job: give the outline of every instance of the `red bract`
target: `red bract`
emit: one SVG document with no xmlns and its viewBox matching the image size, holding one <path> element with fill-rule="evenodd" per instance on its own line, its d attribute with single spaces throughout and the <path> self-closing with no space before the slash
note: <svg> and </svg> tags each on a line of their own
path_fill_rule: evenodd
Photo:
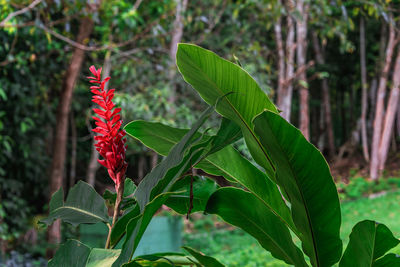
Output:
<svg viewBox="0 0 400 267">
<path fill-rule="evenodd" d="M 87 77 L 91 83 L 98 84 L 90 87 L 92 93 L 94 94 L 92 100 L 94 103 L 98 104 L 100 108 L 93 108 L 93 110 L 98 116 L 93 118 L 97 127 L 92 131 L 99 134 L 93 138 L 98 142 L 95 144 L 96 149 L 103 158 L 102 160 L 97 160 L 100 164 L 107 168 L 109 175 L 114 182 L 117 193 L 120 184 L 124 182 L 126 169 L 128 164 L 125 160 L 126 148 L 126 144 L 125 131 L 121 129 L 122 122 L 120 114 L 121 108 L 115 108 L 115 105 L 112 101 L 115 89 L 105 90 L 105 84 L 109 81 L 110 77 L 107 77 L 103 80 L 101 80 L 101 68 L 97 70 L 94 66 L 90 66 L 90 70 L 94 77 Z"/>
</svg>

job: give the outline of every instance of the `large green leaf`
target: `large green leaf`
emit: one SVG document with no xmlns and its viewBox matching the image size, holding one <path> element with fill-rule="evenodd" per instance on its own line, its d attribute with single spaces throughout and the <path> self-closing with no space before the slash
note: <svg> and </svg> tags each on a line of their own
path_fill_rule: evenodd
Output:
<svg viewBox="0 0 400 267">
<path fill-rule="evenodd" d="M 192 203 L 191 213 L 202 211 L 204 211 L 208 200 L 210 196 L 218 187 L 215 182 L 209 179 L 195 176 L 193 179 L 193 190 L 192 201 L 190 195 L 190 189 L 192 177 L 187 176 L 182 179 L 177 181 L 172 187 L 171 191 L 176 192 L 183 192 L 171 195 L 165 203 L 168 207 L 172 208 L 176 212 L 181 214 L 185 214 L 189 211 L 190 203 Z"/>
<path fill-rule="evenodd" d="M 210 137 L 204 140 L 200 137 L 196 138 L 197 131 L 203 124 L 206 119 L 210 116 L 213 111 L 213 107 L 209 107 L 202 115 L 199 120 L 195 123 L 190 131 L 185 134 L 181 141 L 174 146 L 168 156 L 147 175 L 142 181 L 135 192 L 134 196 L 139 206 L 142 215 L 133 218 L 126 227 L 126 237 L 122 249 L 121 255 L 113 265 L 118 267 L 130 260 L 140 240 L 152 217 L 156 212 L 173 192 L 170 192 L 172 186 L 179 178 L 201 159 L 201 156 L 205 154 L 210 149 L 209 145 L 212 140 Z"/>
<path fill-rule="evenodd" d="M 339 234 L 341 220 L 340 205 L 336 188 L 328 166 L 322 154 L 310 143 L 304 138 L 301 132 L 277 114 L 269 111 L 265 111 L 254 119 L 256 133 L 261 143 L 269 154 L 276 168 L 276 179 L 278 184 L 284 192 L 291 204 L 292 218 L 301 235 L 299 236 L 302 242 L 305 253 L 310 257 L 311 263 L 315 266 L 331 266 L 340 259 L 342 244 Z"/>
<path fill-rule="evenodd" d="M 83 181 L 79 181 L 70 191 L 68 195 L 67 200 L 63 203 L 63 189 L 61 188 L 55 193 L 54 193 L 50 202 L 50 212 L 49 216 L 40 222 L 50 225 L 55 219 L 60 219 L 75 226 L 84 223 L 88 224 L 100 222 L 101 221 L 107 223 L 110 221 L 104 199 L 95 191 L 93 187 Z"/>
<path fill-rule="evenodd" d="M 296 230 L 292 221 L 289 209 L 285 204 L 277 187 L 266 175 L 245 158 L 235 149 L 231 146 L 228 146 L 210 155 L 196 165 L 196 168 L 202 169 L 207 173 L 217 176 L 222 176 L 231 181 L 237 182 L 246 188 L 264 202 L 267 207 L 272 211 L 296 233 Z M 139 140 L 145 145 L 160 154 L 166 156 L 172 148 L 189 130 L 183 129 L 179 129 L 164 125 L 160 123 L 156 123 L 141 121 L 133 121 L 126 126 L 125 129 L 129 135 Z"/>
<path fill-rule="evenodd" d="M 386 267 L 391 266 L 396 267 L 400 266 L 400 255 L 392 254 L 394 253 L 390 253 L 388 254 L 387 254 L 383 257 L 375 261 L 372 266 L 375 267 Z"/>
<path fill-rule="evenodd" d="M 120 257 L 113 263 L 112 267 L 118 267 L 127 262 L 129 262 L 141 239 L 145 231 L 153 216 L 162 205 L 174 192 L 169 192 L 167 193 L 161 194 L 154 198 L 151 202 L 147 203 L 142 214 L 140 216 L 136 217 L 129 222 L 126 228 L 126 238 L 124 244 L 123 242 L 122 251 Z"/>
<path fill-rule="evenodd" d="M 248 147 L 252 155 L 258 164 L 265 168 L 271 179 L 274 179 L 274 169 L 269 160 L 266 152 L 255 135 L 253 129 L 253 118 L 265 109 L 278 112 L 276 108 L 252 77 L 243 69 L 239 66 L 222 58 L 210 51 L 194 45 L 188 44 L 179 44 L 177 52 L 177 65 L 186 82 L 192 85 L 192 86 L 208 104 L 215 105 L 219 99 L 223 98 L 216 107 L 217 112 L 236 123 L 241 128 Z"/>
<path fill-rule="evenodd" d="M 400 262 L 398 258 L 391 256 L 384 257 L 378 261 L 376 261 L 392 248 L 398 245 L 400 241 L 394 237 L 390 230 L 384 225 L 368 220 L 364 220 L 355 225 L 350 235 L 350 240 L 341 260 L 339 265 L 340 267 L 355 266 L 365 267 L 370 266 L 400 266 L 400 265 L 383 265 L 384 262 L 391 262 L 399 264 Z"/>
<path fill-rule="evenodd" d="M 206 208 L 206 212 L 219 215 L 222 219 L 231 224 L 241 228 L 257 239 L 263 248 L 271 252 L 273 256 L 295 266 L 307 266 L 302 253 L 298 247 L 293 243 L 291 235 L 288 229 L 270 210 L 266 208 L 263 202 L 250 193 L 240 189 L 225 187 L 217 190 L 210 198 Z"/>
<path fill-rule="evenodd" d="M 120 249 L 109 249 L 93 248 L 90 253 L 85 266 L 88 267 L 92 267 L 111 266 L 114 261 L 116 260 L 120 253 Z"/>
<path fill-rule="evenodd" d="M 113 227 L 111 233 L 110 239 L 110 243 L 111 247 L 113 247 L 118 243 L 125 233 L 126 231 L 126 227 L 131 220 L 139 216 L 140 216 L 140 209 L 138 205 L 136 205 L 130 209 L 127 210 L 117 221 Z"/>
<path fill-rule="evenodd" d="M 224 267 L 224 265 L 214 258 L 203 254 L 189 247 L 185 246 L 183 248 L 187 251 L 199 262 L 201 266 L 208 267 Z"/>
<path fill-rule="evenodd" d="M 70 266 L 79 267 L 85 267 L 87 259 L 90 253 L 90 248 L 80 242 L 76 240 L 68 240 L 67 242 L 60 246 L 53 258 L 53 259 L 48 262 L 48 267 L 72 267 Z"/>
</svg>

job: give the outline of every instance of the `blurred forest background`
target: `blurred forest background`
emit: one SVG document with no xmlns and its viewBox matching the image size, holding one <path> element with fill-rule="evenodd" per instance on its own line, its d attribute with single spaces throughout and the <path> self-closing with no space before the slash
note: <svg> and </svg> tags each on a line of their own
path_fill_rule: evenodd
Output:
<svg viewBox="0 0 400 267">
<path fill-rule="evenodd" d="M 110 86 L 117 89 L 116 102 L 122 109 L 124 123 L 139 119 L 157 121 L 184 128 L 189 126 L 205 107 L 195 92 L 184 82 L 175 66 L 176 43 L 189 42 L 210 49 L 229 60 L 240 63 L 257 81 L 282 111 L 282 116 L 300 129 L 307 138 L 323 152 L 329 162 L 340 192 L 351 199 L 353 190 L 355 197 L 386 190 L 399 183 L 400 109 L 399 110 L 400 60 L 399 1 L 381 0 L 346 1 L 334 0 L 247 0 L 138 0 L 134 1 L 100 0 L 33 0 L 0 0 L 0 249 L 3 256 L 13 250 L 26 251 L 43 255 L 48 241 L 55 244 L 74 230 L 67 229 L 63 238 L 57 224 L 46 234 L 38 230 L 37 220 L 46 214 L 49 196 L 62 185 L 66 190 L 80 179 L 94 185 L 101 194 L 111 183 L 106 172 L 97 162 L 98 155 L 93 146 L 91 93 L 87 79 L 89 65 L 102 66 L 104 76 L 111 76 Z M 159 160 L 156 154 L 128 138 L 128 176 L 138 182 Z M 355 189 L 347 189 L 347 185 L 356 183 Z"/>
</svg>

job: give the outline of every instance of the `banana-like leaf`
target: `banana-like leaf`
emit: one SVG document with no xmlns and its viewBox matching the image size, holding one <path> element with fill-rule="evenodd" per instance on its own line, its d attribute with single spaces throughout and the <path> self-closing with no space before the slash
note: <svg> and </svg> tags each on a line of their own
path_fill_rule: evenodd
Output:
<svg viewBox="0 0 400 267">
<path fill-rule="evenodd" d="M 141 215 L 131 219 L 126 228 L 126 238 L 124 242 L 122 247 L 122 251 L 119 258 L 113 263 L 112 267 L 118 267 L 125 263 L 129 262 L 141 239 L 145 231 L 153 216 L 157 211 L 165 202 L 168 198 L 174 192 L 170 192 L 161 194 L 154 198 L 151 202 L 147 203 Z"/>
<path fill-rule="evenodd" d="M 392 253 L 388 253 L 390 254 L 387 254 L 383 257 L 375 261 L 372 266 L 375 267 L 386 267 L 391 266 L 396 267 L 400 266 L 400 255 L 399 255 Z"/>
<path fill-rule="evenodd" d="M 256 162 L 266 169 L 267 173 L 271 179 L 274 179 L 274 169 L 270 161 L 266 152 L 255 135 L 253 129 L 253 118 L 265 109 L 278 112 L 276 108 L 252 77 L 243 69 L 239 66 L 222 58 L 210 51 L 191 44 L 179 44 L 176 57 L 178 69 L 184 78 L 200 95 L 208 104 L 215 105 L 220 98 L 221 100 L 216 107 L 217 112 L 236 123 L 241 128 L 249 150 Z"/>
<path fill-rule="evenodd" d="M 304 137 L 301 132 L 277 114 L 266 110 L 254 119 L 255 131 L 261 143 L 269 154 L 276 168 L 276 179 L 279 186 L 286 194 L 291 204 L 292 217 L 296 227 L 301 234 L 300 238 L 305 252 L 309 257 L 313 266 L 331 266 L 340 259 L 342 248 L 342 242 L 339 235 L 341 220 L 340 205 L 336 188 L 327 163 L 321 153 L 310 143 Z"/>
<path fill-rule="evenodd" d="M 62 188 L 53 194 L 50 204 L 50 211 L 49 216 L 40 222 L 50 225 L 55 219 L 60 219 L 75 226 L 82 224 L 90 224 L 100 222 L 108 223 L 110 221 L 104 199 L 95 191 L 93 187 L 83 181 L 79 181 L 70 191 L 65 202 L 63 200 L 64 193 Z"/>
<path fill-rule="evenodd" d="M 397 257 L 389 254 L 386 256 L 380 259 L 385 253 L 399 244 L 400 242 L 385 225 L 369 220 L 365 220 L 358 223 L 354 226 L 350 235 L 350 240 L 346 249 L 340 262 L 339 267 L 361 266 L 365 267 L 376 266 L 400 266 L 400 259 Z M 393 264 L 386 264 L 387 263 L 395 263 Z M 398 265 L 394 264 L 397 262 Z"/>
<path fill-rule="evenodd" d="M 182 248 L 184 249 L 190 253 L 200 264 L 200 266 L 209 267 L 224 267 L 224 265 L 214 258 L 203 254 L 197 251 L 192 248 L 185 246 Z"/>
<path fill-rule="evenodd" d="M 190 208 L 190 203 L 192 203 L 191 213 L 202 211 L 204 211 L 208 200 L 211 194 L 218 188 L 217 184 L 213 181 L 209 179 L 201 177 L 193 177 L 187 176 L 182 179 L 177 181 L 173 186 L 171 190 L 173 192 L 183 192 L 171 195 L 165 203 L 169 207 L 179 214 L 187 214 Z M 192 200 L 190 194 L 190 189 L 192 180 L 193 178 L 193 191 Z"/>
<path fill-rule="evenodd" d="M 289 264 L 297 266 L 308 266 L 305 261 L 302 253 L 298 247 L 293 243 L 291 235 L 287 227 L 270 210 L 266 208 L 263 202 L 250 193 L 236 188 L 225 187 L 218 190 L 212 194 L 207 204 L 206 212 L 219 215 L 222 219 L 229 223 L 242 229 L 257 239 L 263 248 L 271 252 L 274 257 L 282 260 Z"/>
<path fill-rule="evenodd" d="M 91 250 L 89 247 L 80 242 L 76 240 L 68 240 L 67 242 L 60 246 L 52 259 L 48 262 L 48 267 L 72 267 L 70 266 L 79 267 L 86 267 L 86 262 Z"/>
<path fill-rule="evenodd" d="M 111 232 L 110 241 L 110 246 L 113 247 L 119 242 L 125 233 L 126 231 L 126 227 L 131 220 L 135 218 L 140 216 L 140 209 L 138 205 L 136 205 L 132 208 L 127 210 L 117 221 L 113 227 Z"/>
<path fill-rule="evenodd" d="M 231 145 L 226 147 L 208 156 L 203 160 L 198 163 L 195 167 L 201 169 L 207 173 L 217 176 L 222 176 L 231 181 L 236 182 L 245 187 L 254 194 L 274 213 L 295 232 L 297 231 L 294 225 L 288 208 L 284 202 L 276 185 L 261 171 L 245 158 L 235 149 Z M 159 123 L 140 121 L 133 121 L 126 126 L 125 129 L 129 135 L 138 140 L 151 149 L 164 156 L 168 155 L 171 149 L 189 130 L 175 128 Z"/>
<path fill-rule="evenodd" d="M 147 175 L 145 177 L 139 185 L 134 195 L 140 209 L 140 215 L 130 220 L 126 227 L 126 238 L 124 242 L 120 256 L 113 265 L 113 267 L 121 266 L 124 263 L 129 262 L 133 254 L 137 247 L 140 240 L 152 217 L 173 192 L 170 191 L 174 183 L 186 172 L 201 159 L 201 156 L 206 154 L 210 149 L 209 145 L 212 140 L 210 137 L 205 140 L 196 137 L 197 131 L 203 124 L 213 111 L 214 107 L 209 107 L 202 115 L 199 120 L 195 123 L 190 131 L 185 134 L 181 141 L 174 146 L 168 156 Z"/>
</svg>

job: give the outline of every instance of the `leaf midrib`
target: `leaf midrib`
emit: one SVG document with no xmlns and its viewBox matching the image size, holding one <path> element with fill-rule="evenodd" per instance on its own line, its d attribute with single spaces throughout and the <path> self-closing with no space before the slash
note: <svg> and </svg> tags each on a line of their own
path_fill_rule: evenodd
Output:
<svg viewBox="0 0 400 267">
<path fill-rule="evenodd" d="M 63 209 L 70 209 L 84 214 L 95 218 L 105 222 L 107 221 L 106 218 L 103 218 L 95 214 L 82 209 L 71 206 L 65 205 L 60 207 L 52 211 L 52 213 L 54 213 L 60 210 L 61 211 Z"/>
<path fill-rule="evenodd" d="M 243 123 L 252 136 L 255 141 L 256 141 L 258 146 L 261 150 L 264 155 L 267 159 L 270 165 L 274 171 L 275 172 L 276 170 L 271 160 L 253 131 L 246 121 L 234 106 L 231 102 L 228 97 L 224 97 L 229 105 L 238 117 Z M 201 72 L 214 87 L 217 90 L 221 97 L 225 95 L 224 94 L 210 77 L 199 67 L 195 64 L 191 64 L 193 66 Z M 188 53 L 183 50 L 182 50 L 191 61 L 192 62 L 194 62 L 188 54 Z"/>
<path fill-rule="evenodd" d="M 279 148 L 282 153 L 283 157 L 286 161 L 286 165 L 288 166 L 291 173 L 294 178 L 298 191 L 300 194 L 302 202 L 305 204 L 304 206 L 307 218 L 308 224 L 310 229 L 313 245 L 313 249 L 315 254 L 316 266 L 320 266 L 319 258 L 318 254 L 319 255 L 317 250 L 315 237 L 314 230 L 312 222 L 310 218 L 309 210 L 304 197 L 303 192 L 300 187 L 297 175 L 293 172 L 292 165 L 291 166 L 290 161 L 287 157 L 286 154 L 282 148 L 281 144 L 278 141 L 275 134 L 273 134 L 273 137 L 275 142 Z M 270 127 L 272 133 L 273 132 L 270 126 L 269 125 L 269 123 L 266 124 Z M 298 129 L 294 129 L 297 130 L 301 135 L 301 133 Z"/>
</svg>

